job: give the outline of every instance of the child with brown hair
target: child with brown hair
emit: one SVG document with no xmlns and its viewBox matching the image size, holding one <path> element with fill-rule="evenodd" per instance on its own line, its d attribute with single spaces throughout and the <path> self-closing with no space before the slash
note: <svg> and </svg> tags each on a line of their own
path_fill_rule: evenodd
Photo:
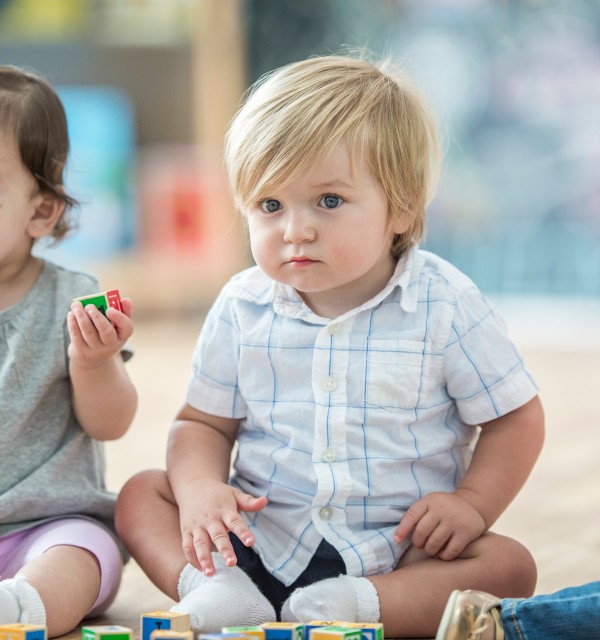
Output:
<svg viewBox="0 0 600 640">
<path fill-rule="evenodd" d="M 0 624 L 17 622 L 47 625 L 49 637 L 61 635 L 75 627 L 85 616 L 100 613 L 113 601 L 119 585 L 125 552 L 120 546 L 113 525 L 115 495 L 105 488 L 103 441 L 119 438 L 129 428 L 137 406 L 137 395 L 123 362 L 131 354 L 125 344 L 133 332 L 131 300 L 123 299 L 123 312 L 109 307 L 105 316 L 93 305 L 84 306 L 72 299 L 98 292 L 98 280 L 86 274 L 70 271 L 33 255 L 33 245 L 44 236 L 60 240 L 70 228 L 67 212 L 76 202 L 64 191 L 63 174 L 69 149 L 66 117 L 59 98 L 47 81 L 37 74 L 11 66 L 0 66 L 0 465 Z"/>
</svg>

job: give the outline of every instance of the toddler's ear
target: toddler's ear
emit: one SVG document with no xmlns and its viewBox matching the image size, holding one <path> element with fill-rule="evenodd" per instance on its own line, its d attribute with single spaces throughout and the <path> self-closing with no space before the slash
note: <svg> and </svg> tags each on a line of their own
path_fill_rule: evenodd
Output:
<svg viewBox="0 0 600 640">
<path fill-rule="evenodd" d="M 411 217 L 405 214 L 396 217 L 391 220 L 391 228 L 393 233 L 397 235 L 401 235 L 407 232 L 411 224 Z"/>
<path fill-rule="evenodd" d="M 59 219 L 64 209 L 65 205 L 63 202 L 50 193 L 40 193 L 38 199 L 34 213 L 28 225 L 28 231 L 31 238 L 40 238 L 51 234 Z"/>
</svg>

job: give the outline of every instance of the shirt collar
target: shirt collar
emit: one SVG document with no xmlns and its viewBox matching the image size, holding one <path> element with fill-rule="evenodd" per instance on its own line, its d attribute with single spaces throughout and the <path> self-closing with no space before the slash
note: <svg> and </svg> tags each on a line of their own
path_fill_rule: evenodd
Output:
<svg viewBox="0 0 600 640">
<path fill-rule="evenodd" d="M 399 258 L 392 276 L 384 288 L 372 298 L 362 305 L 350 310 L 335 320 L 341 320 L 377 306 L 397 288 L 400 290 L 400 305 L 404 312 L 416 312 L 418 291 L 417 278 L 425 261 L 414 246 Z M 288 285 L 277 282 L 273 282 L 270 292 L 275 313 L 287 317 L 299 319 L 316 324 L 328 324 L 332 319 L 323 318 L 317 315 L 308 307 L 294 288 Z"/>
</svg>

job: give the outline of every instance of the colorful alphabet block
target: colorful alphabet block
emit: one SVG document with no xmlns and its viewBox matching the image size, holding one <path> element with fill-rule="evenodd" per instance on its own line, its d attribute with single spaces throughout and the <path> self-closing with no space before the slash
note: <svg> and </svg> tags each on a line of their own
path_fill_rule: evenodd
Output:
<svg viewBox="0 0 600 640">
<path fill-rule="evenodd" d="M 316 628 L 325 627 L 329 627 L 333 626 L 336 627 L 345 625 L 340 621 L 322 621 L 314 620 L 304 624 L 304 640 L 309 640 L 312 629 Z"/>
<path fill-rule="evenodd" d="M 194 635 L 193 631 L 189 630 L 185 631 L 180 631 L 168 629 L 156 629 L 150 633 L 150 640 L 194 640 Z"/>
<path fill-rule="evenodd" d="M 222 633 L 216 633 L 200 634 L 197 638 L 200 640 L 250 640 L 249 636 L 238 633 Z"/>
<path fill-rule="evenodd" d="M 47 640 L 47 629 L 44 625 L 39 625 L 20 623 L 13 623 L 11 624 L 0 625 L 0 640 Z"/>
<path fill-rule="evenodd" d="M 235 626 L 231 627 L 222 627 L 222 633 L 226 634 L 230 633 L 237 634 L 250 638 L 257 640 L 265 640 L 265 630 L 260 626 Z"/>
<path fill-rule="evenodd" d="M 140 640 L 150 640 L 151 633 L 156 630 L 190 631 L 190 614 L 167 611 L 154 611 L 145 613 L 140 616 Z"/>
<path fill-rule="evenodd" d="M 310 640 L 362 640 L 362 630 L 343 626 L 323 626 L 312 628 L 310 632 Z"/>
<path fill-rule="evenodd" d="M 98 308 L 104 315 L 110 306 L 122 312 L 122 305 L 118 289 L 104 292 L 75 298 L 72 300 L 81 302 L 84 307 L 91 304 Z"/>
<path fill-rule="evenodd" d="M 341 624 L 341 626 L 351 628 L 356 628 L 361 630 L 363 640 L 384 640 L 384 628 L 382 623 L 359 623 L 361 622 L 353 623 L 346 622 Z"/>
<path fill-rule="evenodd" d="M 272 622 L 268 623 L 264 623 L 261 625 L 265 632 L 265 640 L 303 640 L 304 632 L 304 626 L 302 623 L 288 622 Z"/>
<path fill-rule="evenodd" d="M 133 631 L 127 627 L 116 625 L 97 625 L 95 626 L 86 626 L 82 627 L 81 632 L 82 640 L 131 640 Z"/>
</svg>

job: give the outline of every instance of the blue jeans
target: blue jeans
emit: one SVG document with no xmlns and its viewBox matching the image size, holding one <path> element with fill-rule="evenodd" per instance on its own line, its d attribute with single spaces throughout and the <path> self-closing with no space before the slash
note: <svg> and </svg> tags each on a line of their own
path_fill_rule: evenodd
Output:
<svg viewBox="0 0 600 640">
<path fill-rule="evenodd" d="M 539 595 L 524 599 L 503 599 L 501 606 L 501 616 L 507 640 L 565 640 L 600 637 L 600 582 L 594 582 L 569 588 L 547 595 Z"/>
</svg>

